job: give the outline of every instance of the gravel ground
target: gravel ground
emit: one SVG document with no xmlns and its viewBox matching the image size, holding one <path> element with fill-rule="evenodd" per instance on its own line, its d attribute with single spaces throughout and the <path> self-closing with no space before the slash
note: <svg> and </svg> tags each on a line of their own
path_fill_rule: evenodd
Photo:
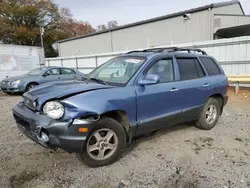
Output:
<svg viewBox="0 0 250 188">
<path fill-rule="evenodd" d="M 48 188 L 70 187 L 79 188 L 102 188 L 121 187 L 178 188 L 250 188 L 250 91 L 236 95 L 230 92 L 230 100 L 223 113 L 216 127 L 209 131 L 202 131 L 192 126 L 191 124 L 174 126 L 158 132 L 152 136 L 136 139 L 130 147 L 123 153 L 121 158 L 115 163 L 109 166 L 94 169 L 84 166 L 79 162 L 74 154 L 69 154 L 60 150 L 51 152 L 34 143 L 21 134 L 17 129 L 12 117 L 11 106 L 17 103 L 21 96 L 10 96 L 0 93 L 0 187 L 3 188 Z"/>
</svg>

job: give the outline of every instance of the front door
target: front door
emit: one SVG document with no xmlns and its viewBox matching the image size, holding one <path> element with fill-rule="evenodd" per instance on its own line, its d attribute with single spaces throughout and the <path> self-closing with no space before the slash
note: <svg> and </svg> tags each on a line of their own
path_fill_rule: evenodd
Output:
<svg viewBox="0 0 250 188">
<path fill-rule="evenodd" d="M 175 81 L 176 76 L 175 71 L 176 66 L 173 61 L 173 59 L 163 58 L 155 61 L 149 65 L 148 71 L 145 72 L 145 74 L 157 74 L 160 78 L 160 83 L 152 85 L 138 86 L 136 90 L 137 96 L 137 118 L 138 124 L 137 135 L 143 134 L 160 128 L 178 123 L 182 111 L 181 106 L 182 95 L 176 86 Z"/>
<path fill-rule="evenodd" d="M 45 83 L 49 82 L 58 81 L 60 78 L 60 73 L 59 68 L 52 68 L 50 69 L 44 73 L 44 74 L 41 80 L 41 83 Z"/>
</svg>

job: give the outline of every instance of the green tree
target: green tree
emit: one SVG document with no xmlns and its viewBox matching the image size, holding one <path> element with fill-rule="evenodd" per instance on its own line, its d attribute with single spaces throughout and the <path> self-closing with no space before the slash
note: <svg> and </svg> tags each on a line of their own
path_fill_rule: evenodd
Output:
<svg viewBox="0 0 250 188">
<path fill-rule="evenodd" d="M 63 8 L 59 9 L 58 5 L 54 3 L 50 0 L 0 0 L 0 41 L 6 44 L 15 44 L 37 46 L 41 46 L 40 32 L 40 28 L 44 28 L 44 33 L 43 37 L 44 41 L 45 53 L 46 57 L 53 57 L 57 55 L 55 51 L 52 46 L 56 41 L 72 37 L 90 33 L 95 31 L 88 22 L 81 22 L 74 20 L 72 15 L 69 9 Z"/>
</svg>

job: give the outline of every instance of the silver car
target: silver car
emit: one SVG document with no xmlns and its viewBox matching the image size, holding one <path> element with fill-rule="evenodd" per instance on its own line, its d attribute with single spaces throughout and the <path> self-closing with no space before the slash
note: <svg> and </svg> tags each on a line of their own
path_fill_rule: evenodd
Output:
<svg viewBox="0 0 250 188">
<path fill-rule="evenodd" d="M 76 80 L 82 79 L 84 78 L 84 74 L 74 69 L 61 67 L 43 67 L 39 68 L 36 68 L 21 76 L 18 76 L 9 78 L 2 80 L 1 85 L 1 90 L 6 93 L 23 93 L 41 84 L 57 81 Z"/>
</svg>

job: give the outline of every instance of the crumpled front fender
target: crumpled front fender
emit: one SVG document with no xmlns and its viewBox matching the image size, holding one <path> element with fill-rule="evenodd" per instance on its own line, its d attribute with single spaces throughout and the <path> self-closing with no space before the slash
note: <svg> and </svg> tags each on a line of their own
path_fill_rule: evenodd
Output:
<svg viewBox="0 0 250 188">
<path fill-rule="evenodd" d="M 128 119 L 131 126 L 136 126 L 136 107 L 137 109 L 136 100 L 136 95 L 134 86 L 129 86 L 127 87 L 119 87 L 102 90 L 88 91 L 90 92 L 83 93 L 61 100 L 65 107 L 65 116 L 74 119 L 82 118 L 93 115 L 101 115 L 108 112 L 113 111 L 124 111 L 128 115 Z"/>
</svg>

